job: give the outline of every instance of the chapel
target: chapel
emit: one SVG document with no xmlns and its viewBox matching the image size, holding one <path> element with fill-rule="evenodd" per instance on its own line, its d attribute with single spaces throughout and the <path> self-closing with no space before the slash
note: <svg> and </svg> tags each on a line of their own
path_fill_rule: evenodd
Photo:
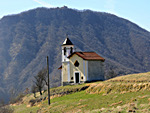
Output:
<svg viewBox="0 0 150 113">
<path fill-rule="evenodd" d="M 63 43 L 61 47 L 62 49 L 62 65 L 57 69 L 61 69 L 61 74 L 62 84 L 63 86 L 68 85 L 74 83 L 82 83 L 94 81 L 99 81 L 99 80 L 103 81 L 104 79 L 104 63 L 105 59 L 96 53 L 94 52 L 87 52 L 75 51 L 74 46 L 70 39 L 67 37 Z"/>
</svg>

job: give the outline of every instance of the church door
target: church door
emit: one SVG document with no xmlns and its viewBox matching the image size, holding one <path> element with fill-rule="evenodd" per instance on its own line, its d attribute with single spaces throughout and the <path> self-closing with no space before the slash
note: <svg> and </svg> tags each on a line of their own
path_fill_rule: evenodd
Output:
<svg viewBox="0 0 150 113">
<path fill-rule="evenodd" d="M 79 79 L 79 72 L 75 72 L 75 83 L 79 83 L 80 82 Z"/>
</svg>

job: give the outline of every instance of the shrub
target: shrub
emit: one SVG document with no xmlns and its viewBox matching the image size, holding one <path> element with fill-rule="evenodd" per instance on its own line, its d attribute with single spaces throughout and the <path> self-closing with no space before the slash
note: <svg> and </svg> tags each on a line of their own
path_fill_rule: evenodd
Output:
<svg viewBox="0 0 150 113">
<path fill-rule="evenodd" d="M 39 99 L 31 99 L 29 102 L 30 105 L 32 106 L 36 105 L 34 104 L 42 101 L 42 98 L 37 98 Z"/>
<path fill-rule="evenodd" d="M 29 102 L 29 103 L 32 107 L 37 101 L 36 99 L 31 99 Z"/>
<path fill-rule="evenodd" d="M 0 113 L 13 113 L 14 109 L 8 106 L 3 106 L 5 107 L 0 107 Z"/>
<path fill-rule="evenodd" d="M 10 103 L 12 104 L 17 102 L 22 101 L 22 99 L 25 95 L 22 93 L 20 93 L 17 97 L 13 98 L 10 99 Z"/>
</svg>

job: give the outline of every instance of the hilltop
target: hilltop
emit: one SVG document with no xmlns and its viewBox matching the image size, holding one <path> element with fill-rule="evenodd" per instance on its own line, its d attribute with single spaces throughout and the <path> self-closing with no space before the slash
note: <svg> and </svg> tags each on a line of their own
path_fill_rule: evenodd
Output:
<svg viewBox="0 0 150 113">
<path fill-rule="evenodd" d="M 49 106 L 47 105 L 48 103 L 47 99 L 48 98 L 44 99 L 45 95 L 47 97 L 47 93 L 46 91 L 43 96 L 43 100 L 38 101 L 40 97 L 38 92 L 37 94 L 37 98 L 33 98 L 33 94 L 29 94 L 25 96 L 22 100 L 17 103 L 10 105 L 16 111 L 13 113 L 27 112 L 31 112 L 35 113 L 36 111 L 47 112 L 93 112 L 91 113 L 104 112 L 129 112 L 127 111 L 134 112 L 143 112 L 148 113 L 150 110 L 150 93 L 149 95 L 150 87 L 150 82 L 149 84 L 150 78 L 150 72 L 146 73 L 144 73 L 128 75 L 120 77 L 118 77 L 102 82 L 88 83 L 80 85 L 70 86 L 60 87 L 51 89 L 51 105 Z M 140 76 L 146 80 L 147 78 L 147 81 L 135 81 L 129 79 L 131 78 L 136 80 L 136 76 Z M 124 78 L 128 79 L 128 81 L 124 81 Z"/>
<path fill-rule="evenodd" d="M 24 91 L 26 88 L 30 88 L 34 77 L 40 70 L 46 66 L 46 59 L 47 54 L 50 58 L 50 72 L 51 86 L 55 87 L 60 85 L 60 71 L 57 70 L 61 63 L 61 47 L 62 43 L 66 37 L 65 35 L 68 34 L 70 39 L 76 47 L 76 51 L 93 51 L 97 53 L 106 59 L 105 66 L 106 72 L 106 76 L 109 70 L 114 70 L 117 75 L 122 75 L 132 73 L 146 72 L 150 71 L 150 61 L 149 57 L 150 53 L 150 33 L 137 25 L 125 19 L 118 17 L 114 15 L 102 12 L 96 12 L 88 10 L 84 10 L 82 11 L 70 9 L 65 7 L 66 8 L 53 8 L 49 9 L 45 8 L 39 8 L 20 13 L 21 14 L 7 16 L 3 17 L 0 21 L 0 98 L 4 98 L 8 100 L 9 95 L 11 91 L 18 92 Z"/>
</svg>

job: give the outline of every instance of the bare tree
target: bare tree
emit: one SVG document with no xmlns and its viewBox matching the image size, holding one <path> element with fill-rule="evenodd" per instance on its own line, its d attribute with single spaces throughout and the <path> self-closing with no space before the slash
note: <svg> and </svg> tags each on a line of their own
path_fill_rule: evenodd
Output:
<svg viewBox="0 0 150 113">
<path fill-rule="evenodd" d="M 29 88 L 26 88 L 24 92 L 25 94 L 29 94 Z"/>
<path fill-rule="evenodd" d="M 35 86 L 39 89 L 37 90 L 41 93 L 39 94 L 42 95 L 42 90 L 45 84 L 46 85 L 47 85 L 47 81 L 46 76 L 47 78 L 46 73 L 47 71 L 45 67 L 44 69 L 43 69 L 40 71 L 38 73 L 34 78 L 35 78 L 35 82 L 34 80 Z"/>
</svg>

